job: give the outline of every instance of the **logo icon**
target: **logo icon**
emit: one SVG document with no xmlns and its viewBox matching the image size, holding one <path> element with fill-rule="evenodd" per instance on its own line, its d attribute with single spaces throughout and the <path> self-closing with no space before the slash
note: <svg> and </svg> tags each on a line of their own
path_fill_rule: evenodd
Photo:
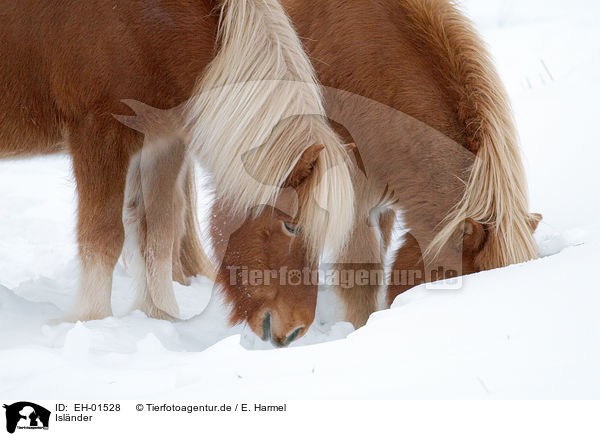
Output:
<svg viewBox="0 0 600 436">
<path fill-rule="evenodd" d="M 48 429 L 51 412 L 45 408 L 30 402 L 18 402 L 11 405 L 6 405 L 2 406 L 6 409 L 6 428 L 9 433 L 14 433 L 16 429 Z"/>
</svg>

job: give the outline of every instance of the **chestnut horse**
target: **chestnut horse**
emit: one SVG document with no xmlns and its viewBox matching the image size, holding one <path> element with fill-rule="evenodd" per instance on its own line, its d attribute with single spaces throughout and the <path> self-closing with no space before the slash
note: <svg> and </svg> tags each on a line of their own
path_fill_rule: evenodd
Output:
<svg viewBox="0 0 600 436">
<path fill-rule="evenodd" d="M 525 178 L 507 96 L 481 40 L 467 19 L 447 0 L 360 1 L 284 1 L 324 86 L 327 112 L 342 137 L 359 145 L 354 154 L 355 221 L 347 249 L 335 258 L 331 269 L 355 269 L 382 270 L 385 250 L 389 246 L 391 229 L 398 211 L 409 231 L 395 256 L 394 271 L 417 273 L 411 280 L 388 287 L 387 305 L 399 293 L 416 284 L 530 260 L 538 255 L 532 236 L 539 216 L 529 214 Z M 246 320 L 257 334 L 281 346 L 302 335 L 307 325 L 298 323 L 313 310 L 316 288 L 312 279 L 293 285 L 276 275 L 267 286 L 263 276 L 253 281 L 251 273 L 282 272 L 281 266 L 298 271 L 315 267 L 306 263 L 302 248 L 293 195 L 261 209 L 259 214 L 235 212 L 227 199 L 218 199 L 212 213 L 212 236 L 218 267 L 217 282 L 231 306 L 231 322 Z M 377 298 L 380 281 L 337 289 L 346 306 L 346 319 L 360 327 L 379 305 Z M 319 148 L 307 149 L 295 172 L 309 175 Z"/>
<path fill-rule="evenodd" d="M 356 212 L 348 248 L 336 258 L 338 268 L 383 269 L 384 254 L 389 242 L 396 213 L 401 213 L 404 226 L 409 231 L 396 255 L 394 270 L 417 272 L 416 281 L 389 286 L 387 302 L 388 306 L 397 294 L 417 284 L 526 261 L 539 256 L 532 234 L 541 216 L 528 213 L 527 185 L 508 97 L 481 39 L 468 19 L 449 0 L 385 0 L 379 1 L 283 0 L 325 89 L 326 109 L 343 140 L 357 143 L 355 175 Z M 213 242 L 222 261 L 218 273 L 218 281 L 232 307 L 232 322 L 253 309 L 241 277 L 232 277 L 232 269 L 260 270 L 265 265 L 275 271 L 298 233 L 294 222 L 277 227 L 279 211 L 258 217 L 232 217 L 231 209 L 217 200 L 212 215 Z M 380 281 L 337 290 L 346 306 L 346 319 L 358 327 L 365 323 L 370 313 L 379 308 L 378 295 Z M 260 316 L 250 316 L 253 330 L 265 338 L 269 335 Z M 275 232 L 278 238 L 264 237 Z"/>
<path fill-rule="evenodd" d="M 0 0 L 0 57 L 0 157 L 15 157 L 66 151 L 71 154 L 78 195 L 78 242 L 82 269 L 77 304 L 68 319 L 87 320 L 109 316 L 113 268 L 122 250 L 125 235 L 123 217 L 135 246 L 131 264 L 143 270 L 139 277 L 137 306 L 153 317 L 176 317 L 179 312 L 170 288 L 172 275 L 184 282 L 184 274 L 210 273 L 197 249 L 190 157 L 197 158 L 216 181 L 216 193 L 237 213 L 255 210 L 255 206 L 277 201 L 283 188 L 295 190 L 298 221 L 304 230 L 299 246 L 314 263 L 324 246 L 338 253 L 343 248 L 353 220 L 354 200 L 346 153 L 325 118 L 321 95 L 313 69 L 283 9 L 276 0 L 222 0 L 171 0 L 114 2 L 105 0 L 87 2 L 24 0 L 17 3 Z M 158 108 L 174 108 L 186 101 L 182 123 L 153 126 L 152 134 L 142 135 L 112 117 L 125 111 L 122 99 L 133 99 Z M 301 159 L 307 150 L 314 156 L 308 169 Z M 162 173 L 160 166 L 165 159 L 171 172 Z M 138 220 L 140 207 L 146 215 L 145 221 Z M 309 325 L 312 314 L 298 324 Z M 128 204 L 124 211 L 126 185 Z"/>
<path fill-rule="evenodd" d="M 305 46 L 314 63 L 322 83 L 337 90 L 349 91 L 345 97 L 338 91 L 326 96 L 328 116 L 341 121 L 351 134 L 343 139 L 357 142 L 366 175 L 376 192 L 388 185 L 398 196 L 394 209 L 401 210 L 404 224 L 417 244 L 406 244 L 398 254 L 399 262 L 405 256 L 423 259 L 424 282 L 443 278 L 445 273 L 473 272 L 526 261 L 537 257 L 538 253 L 532 234 L 538 217 L 529 215 L 526 179 L 519 152 L 517 136 L 507 95 L 481 39 L 467 18 L 449 0 L 404 0 L 379 2 L 355 1 L 341 5 L 336 2 L 320 3 L 318 28 L 311 24 L 318 14 L 308 5 L 293 16 L 299 35 L 311 37 L 305 40 Z M 363 292 L 342 292 L 351 320 L 360 326 L 376 306 L 374 286 L 369 300 Z M 391 126 L 390 117 L 355 96 L 368 98 L 398 111 Z M 365 242 L 351 237 L 350 256 L 365 250 Z M 449 139 L 473 154 L 471 158 L 452 145 Z M 375 201 L 366 195 L 355 200 L 362 203 Z M 352 23 L 353 32 L 341 32 Z M 421 123 L 432 128 L 425 133 Z M 419 121 L 412 122 L 400 113 Z M 419 256 L 416 245 L 425 256 Z M 441 266 L 444 273 L 436 276 Z M 356 209 L 369 210 L 363 205 Z M 364 218 L 357 214 L 357 222 Z M 469 171 L 461 172 L 466 165 Z"/>
</svg>

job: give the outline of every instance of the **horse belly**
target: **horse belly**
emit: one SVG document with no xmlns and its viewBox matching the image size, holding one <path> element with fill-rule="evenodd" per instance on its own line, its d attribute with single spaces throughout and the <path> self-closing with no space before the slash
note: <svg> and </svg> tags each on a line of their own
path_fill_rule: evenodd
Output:
<svg viewBox="0 0 600 436">
<path fill-rule="evenodd" d="M 121 99 L 134 99 L 155 107 L 167 109 L 177 106 L 189 98 L 204 67 L 212 60 L 218 17 L 211 15 L 212 1 L 180 1 L 158 0 L 150 4 L 142 0 L 133 0 L 116 5 L 110 0 L 83 2 L 74 9 L 68 0 L 22 0 L 18 2 L 0 0 L 0 75 L 0 157 L 28 154 L 52 153 L 63 148 L 59 145 L 72 127 L 97 119 L 114 130 L 123 128 L 110 115 L 128 113 Z"/>
<path fill-rule="evenodd" d="M 49 92 L 47 67 L 44 55 L 40 50 L 39 32 L 34 29 L 37 25 L 33 20 L 27 18 L 26 11 L 31 1 L 25 0 L 21 2 L 0 1 L 0 16 L 3 22 L 0 28 L 0 98 L 0 158 L 20 156 L 30 154 L 43 154 L 59 151 L 63 148 L 59 144 L 62 140 L 59 119 Z"/>
<path fill-rule="evenodd" d="M 0 159 L 57 153 L 63 151 L 66 147 L 58 125 L 51 116 L 41 117 L 37 109 L 25 106 L 9 105 L 0 103 Z"/>
</svg>

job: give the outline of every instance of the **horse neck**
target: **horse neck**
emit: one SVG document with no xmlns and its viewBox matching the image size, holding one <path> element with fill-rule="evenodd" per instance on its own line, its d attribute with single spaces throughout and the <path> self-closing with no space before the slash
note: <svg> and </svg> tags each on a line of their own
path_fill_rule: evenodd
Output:
<svg viewBox="0 0 600 436">
<path fill-rule="evenodd" d="M 382 5 L 377 2 L 357 2 L 341 5 L 335 2 L 326 2 L 317 11 L 297 0 L 287 0 L 288 6 L 301 36 L 311 36 L 304 41 L 323 84 L 374 100 L 431 128 L 426 132 L 415 123 L 388 140 L 378 139 L 378 135 L 390 136 L 391 124 L 377 117 L 361 106 L 353 107 L 364 121 L 360 139 L 355 125 L 340 123 L 352 128 L 352 139 L 358 144 L 369 176 L 394 181 L 395 188 L 405 191 L 406 200 L 401 207 L 416 211 L 425 201 L 436 224 L 447 215 L 449 219 L 438 242 L 446 242 L 466 217 L 496 225 L 498 232 L 505 233 L 497 250 L 499 265 L 535 258 L 535 246 L 527 228 L 528 217 L 526 183 L 507 97 L 483 44 L 470 23 L 451 2 L 411 0 Z M 441 177 L 421 177 L 421 170 L 431 173 L 437 167 Z M 334 104 L 349 103 L 347 98 L 338 98 L 338 102 L 327 102 L 328 115 Z M 481 157 L 473 164 L 473 155 L 464 154 L 467 150 Z M 474 169 L 470 175 L 463 170 L 472 164 Z M 336 41 L 329 44 L 318 44 L 321 40 Z M 319 28 L 310 24 L 319 19 Z M 422 137 L 411 135 L 420 130 Z M 458 209 L 450 212 L 458 202 Z"/>
<path fill-rule="evenodd" d="M 407 29 L 408 18 L 399 9 L 391 11 L 373 2 L 366 6 L 361 2 L 340 6 L 332 2 L 326 2 L 316 11 L 304 2 L 296 0 L 285 0 L 285 4 L 300 35 L 306 37 L 305 45 L 312 59 L 321 60 L 313 63 L 325 88 L 326 109 L 329 117 L 345 128 L 338 130 L 345 140 L 357 142 L 367 177 L 371 180 L 378 179 L 382 188 L 387 184 L 400 195 L 403 208 L 412 207 L 411 201 L 436 173 L 439 177 L 437 185 L 427 187 L 421 197 L 431 191 L 431 196 L 424 199 L 429 202 L 436 216 L 443 218 L 457 200 L 456 190 L 461 190 L 457 177 L 473 161 L 460 145 L 466 143 L 464 132 L 456 113 L 457 100 L 440 80 L 435 65 L 424 63 L 422 49 Z M 317 27 L 311 25 L 317 18 L 321 24 Z M 323 40 L 332 41 L 328 44 L 317 44 Z"/>
</svg>

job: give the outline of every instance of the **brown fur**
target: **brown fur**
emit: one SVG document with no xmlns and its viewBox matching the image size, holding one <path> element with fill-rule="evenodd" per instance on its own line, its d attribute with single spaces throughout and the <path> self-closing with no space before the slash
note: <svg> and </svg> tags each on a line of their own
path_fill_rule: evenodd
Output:
<svg viewBox="0 0 600 436">
<path fill-rule="evenodd" d="M 266 340 L 270 339 L 277 346 L 288 345 L 290 336 L 296 339 L 302 336 L 313 322 L 316 307 L 317 285 L 314 273 L 316 266 L 307 261 L 307 248 L 300 234 L 292 234 L 285 226 L 293 228 L 297 222 L 298 191 L 302 189 L 302 185 L 311 177 L 318 155 L 322 150 L 322 146 L 316 144 L 305 151 L 288 177 L 286 184 L 288 189 L 280 195 L 276 204 L 260 208 L 258 214 L 251 212 L 246 216 L 233 215 L 227 202 L 217 199 L 212 209 L 211 234 L 218 265 L 217 284 L 221 286 L 226 300 L 231 306 L 230 321 L 235 324 L 246 320 L 256 334 Z M 263 282 L 256 286 L 242 280 L 240 268 L 245 268 L 249 271 L 272 272 L 278 274 L 269 283 Z M 302 279 L 301 283 L 289 282 L 285 273 L 281 273 L 282 267 L 289 271 L 308 271 L 309 280 Z M 232 281 L 232 270 L 236 275 Z"/>
<path fill-rule="evenodd" d="M 105 0 L 75 4 L 66 0 L 47 2 L 39 0 L 24 0 L 17 3 L 1 0 L 0 16 L 4 17 L 0 32 L 0 118 L 0 157 L 9 157 L 48 153 L 66 149 L 72 157 L 78 195 L 78 237 L 82 274 L 78 304 L 68 319 L 95 319 L 110 315 L 110 293 L 112 270 L 121 252 L 124 236 L 122 217 L 125 183 L 130 158 L 142 147 L 142 135 L 119 123 L 111 114 L 126 111 L 120 99 L 131 98 L 159 107 L 173 107 L 188 99 L 201 72 L 213 57 L 218 17 L 211 15 L 213 6 L 210 1 L 182 0 L 162 0 L 151 3 L 139 0 L 116 3 Z M 196 265 L 189 261 L 189 244 L 195 235 L 189 233 L 182 256 L 191 273 Z"/>
<path fill-rule="evenodd" d="M 425 272 L 421 248 L 415 239 L 409 232 L 404 235 L 404 242 L 394 255 L 395 261 L 392 267 L 391 275 L 395 273 L 401 277 L 402 272 L 406 272 L 417 273 L 413 275 L 419 279 L 408 282 L 399 284 L 393 284 L 388 287 L 386 295 L 387 305 L 390 306 L 398 295 L 417 285 L 425 283 Z M 482 224 L 478 223 L 471 219 L 467 219 L 465 223 L 464 234 L 463 251 L 462 274 L 465 275 L 481 271 L 483 269 L 481 265 L 485 265 L 486 259 L 480 259 L 489 251 L 485 249 L 486 245 L 492 243 L 493 233 L 488 231 Z M 532 218 L 529 224 L 531 232 L 534 233 L 538 225 L 542 218 L 541 214 L 532 214 Z M 439 277 L 440 279 L 451 277 Z"/>
<path fill-rule="evenodd" d="M 302 153 L 284 183 L 274 205 L 258 206 L 244 214 L 234 213 L 229 201 L 219 196 L 213 208 L 213 239 L 216 264 L 220 265 L 215 278 L 231 308 L 230 320 L 233 324 L 246 321 L 257 334 L 279 346 L 287 345 L 291 338 L 301 337 L 313 320 L 317 288 L 316 283 L 302 283 L 292 287 L 279 283 L 279 278 L 274 278 L 271 283 L 256 285 L 245 284 L 239 271 L 232 280 L 230 267 L 245 268 L 251 271 L 274 271 L 283 266 L 292 271 L 310 267 L 306 241 L 298 234 L 293 234 L 286 230 L 284 223 L 296 227 L 298 222 L 299 198 L 313 176 L 320 153 L 325 149 L 322 145 L 312 145 Z M 190 236 L 184 234 L 186 226 L 182 219 L 186 212 L 183 201 L 184 193 L 188 198 L 194 187 L 190 176 L 191 166 L 186 163 L 186 150 L 180 140 L 179 121 L 181 117 L 181 106 L 164 112 L 136 101 L 125 101 L 136 113 L 136 117 L 114 116 L 122 123 L 145 134 L 145 143 L 140 156 L 135 157 L 128 175 L 126 221 L 128 234 L 137 235 L 135 246 L 139 248 L 144 258 L 141 268 L 146 271 L 140 281 L 146 286 L 139 290 L 137 306 L 150 316 L 166 319 L 178 316 L 171 284 L 165 282 L 167 264 L 164 259 L 172 255 L 173 275 L 185 276 L 177 254 Z M 200 258 L 207 259 L 201 245 L 197 245 L 195 254 Z M 184 192 L 181 183 L 184 177 L 188 190 Z"/>
<path fill-rule="evenodd" d="M 230 321 L 233 325 L 246 320 L 255 333 L 266 340 L 271 339 L 276 346 L 287 345 L 289 336 L 299 330 L 295 337 L 301 337 L 313 322 L 316 304 L 317 283 L 292 285 L 281 283 L 279 274 L 274 275 L 270 282 L 262 282 L 256 285 L 243 279 L 241 267 L 249 271 L 272 272 L 278 273 L 283 265 L 290 270 L 300 271 L 311 266 L 306 264 L 306 249 L 301 238 L 291 237 L 282 227 L 282 221 L 293 219 L 280 210 L 266 206 L 257 217 L 250 216 L 241 224 L 239 229 L 228 235 L 221 265 L 218 271 L 217 281 L 225 291 L 225 297 L 231 307 Z M 265 244 L 270 248 L 264 251 Z M 231 267 L 240 268 L 232 271 Z M 267 316 L 269 320 L 265 326 Z M 233 273 L 235 278 L 231 279 Z"/>
<path fill-rule="evenodd" d="M 510 111 L 502 86 L 479 37 L 453 4 L 446 0 L 330 0 L 283 0 L 325 88 L 327 112 L 345 141 L 356 141 L 360 156 L 361 171 L 365 176 L 355 175 L 356 219 L 348 250 L 337 261 L 352 268 L 358 264 L 378 266 L 383 256 L 382 247 L 388 246 L 392 219 L 390 214 L 383 216 L 381 240 L 375 227 L 364 224 L 374 209 L 379 208 L 382 192 L 393 193 L 388 208 L 401 210 L 406 226 L 411 231 L 399 252 L 396 268 L 409 267 L 423 272 L 423 281 L 439 279 L 438 268 L 443 267 L 443 275 L 462 274 L 505 265 L 512 252 L 519 252 L 519 244 L 525 244 L 524 252 L 530 251 L 531 231 L 519 236 L 521 222 L 504 221 L 506 216 L 494 215 L 496 210 L 515 210 L 516 220 L 522 219 L 525 186 Z M 480 189 L 494 199 L 503 197 L 504 203 L 481 204 L 482 212 L 473 217 L 487 236 L 486 242 L 473 249 L 467 234 L 464 249 L 461 229 L 451 232 L 438 250 L 437 256 L 422 258 L 465 193 L 466 189 Z M 365 288 L 339 291 L 347 306 L 347 319 L 359 327 L 375 308 L 375 295 L 378 283 Z M 499 171 L 505 171 L 507 184 L 512 184 L 507 195 L 504 185 L 469 180 L 470 171 L 484 146 L 484 162 L 489 162 L 488 177 L 493 177 Z M 499 238 L 514 242 L 515 247 L 499 244 L 496 231 L 511 232 L 516 228 L 512 241 L 504 232 Z M 399 293 L 399 289 L 390 289 L 390 295 Z"/>
<path fill-rule="evenodd" d="M 119 123 L 109 114 L 125 112 L 121 99 L 132 98 L 160 108 L 173 108 L 190 98 L 197 80 L 212 58 L 218 18 L 212 13 L 212 1 L 184 0 L 130 1 L 117 5 L 105 0 L 74 5 L 69 1 L 22 0 L 18 3 L 0 0 L 0 15 L 10 17 L 0 28 L 0 156 L 7 157 L 55 152 L 66 148 L 72 156 L 79 197 L 78 237 L 83 269 L 81 304 L 73 315 L 77 319 L 99 318 L 110 314 L 110 273 L 122 249 L 124 234 L 121 216 L 129 159 L 142 148 L 143 136 Z M 356 210 L 364 214 L 355 218 L 356 239 L 340 260 L 344 263 L 381 263 L 381 241 L 374 226 L 365 226 L 364 220 L 378 204 L 384 189 L 395 194 L 390 207 L 402 209 L 407 226 L 422 251 L 428 248 L 445 219 L 466 192 L 459 176 L 466 182 L 472 161 L 462 154 L 447 154 L 455 142 L 479 154 L 483 143 L 498 165 L 504 154 L 496 152 L 509 143 L 480 138 L 493 127 L 508 130 L 510 114 L 507 104 L 496 108 L 496 96 L 505 97 L 477 36 L 447 0 L 284 0 L 285 5 L 294 22 L 324 86 L 350 93 L 326 92 L 328 115 L 349 130 L 339 131 L 357 143 L 368 184 L 357 198 Z M 481 214 L 470 218 L 480 221 L 493 244 L 486 253 L 471 253 L 481 269 L 503 265 L 501 250 L 505 235 L 495 238 L 495 224 L 506 217 Z M 443 246 L 436 260 L 425 261 L 426 280 L 437 265 L 463 270 L 462 234 L 453 234 Z M 349 319 L 359 326 L 373 308 L 357 307 L 364 304 L 365 296 L 347 297 Z M 286 341 L 287 328 L 281 317 L 274 321 L 276 341 Z M 311 289 L 304 300 L 294 302 L 293 313 L 312 307 L 313 301 Z M 362 96 L 399 111 L 391 116 L 375 104 L 370 111 L 366 101 L 353 97 Z M 97 307 L 86 306 L 86 289 L 99 293 Z M 294 248 L 295 236 L 284 234 L 285 238 L 267 241 Z M 524 196 L 524 181 L 513 177 L 515 193 Z M 275 220 L 279 230 L 285 217 L 268 213 L 261 218 Z M 519 157 L 515 158 L 499 168 L 520 167 Z M 263 224 L 259 227 L 248 231 L 272 231 L 277 227 Z M 181 270 L 192 271 L 190 259 L 181 261 Z M 257 261 L 268 252 L 252 246 Z M 449 40 L 432 39 L 448 28 Z M 297 262 L 291 258 L 275 256 L 272 261 Z M 194 235 L 187 234 L 182 247 L 194 247 L 187 241 Z M 314 314 L 302 316 L 304 328 L 311 319 Z M 242 262 L 239 251 L 229 262 Z M 243 237 L 233 239 L 249 250 Z M 472 74 L 477 62 L 486 67 Z M 169 243 L 176 252 L 176 236 Z M 440 32 L 428 33 L 429 25 Z M 263 331 L 257 321 L 252 328 Z M 416 257 L 416 248 L 406 255 Z"/>
<path fill-rule="evenodd" d="M 470 176 L 467 170 L 474 162 L 465 155 L 449 153 L 453 148 L 437 131 L 476 154 L 484 145 L 486 153 L 494 153 L 492 163 L 506 173 L 506 183 L 512 183 L 508 193 L 495 191 L 496 184 L 482 185 L 493 199 L 503 195 L 506 211 L 514 205 L 515 219 L 520 219 L 526 183 L 518 177 L 522 170 L 515 144 L 512 116 L 501 84 L 480 39 L 464 16 L 448 0 L 389 0 L 369 1 L 363 0 L 320 2 L 296 2 L 291 0 L 286 3 L 314 64 L 322 83 L 332 88 L 348 91 L 353 95 L 340 97 L 339 92 L 326 92 L 328 116 L 346 127 L 357 144 L 371 185 L 382 184 L 374 192 L 387 184 L 396 192 L 405 223 L 423 252 L 429 247 L 447 216 L 463 195 L 464 185 L 443 179 L 444 173 L 467 182 Z M 462 266 L 476 260 L 478 270 L 503 266 L 511 253 L 520 249 L 492 242 L 484 245 L 481 252 L 470 252 L 465 260 L 461 247 L 461 238 L 459 232 L 442 246 L 438 257 L 425 262 L 426 281 L 439 266 L 462 273 L 472 272 Z M 394 131 L 386 114 L 372 109 L 354 95 L 359 95 L 384 104 L 433 128 L 424 132 L 417 123 L 397 116 L 394 125 L 405 124 Z M 500 216 L 473 216 L 483 222 L 492 241 L 497 240 L 495 219 L 503 232 L 511 230 Z M 416 259 L 406 247 L 400 254 Z M 531 244 L 531 233 L 527 228 L 526 243 Z M 368 202 L 374 199 L 356 197 L 358 201 Z M 521 244 L 520 236 L 515 236 L 514 244 Z M 489 177 L 497 169 L 489 167 Z M 436 171 L 440 177 L 430 178 Z"/>
<path fill-rule="evenodd" d="M 173 108 L 189 99 L 202 72 L 213 58 L 219 17 L 213 13 L 214 2 L 207 0 L 160 0 L 152 2 L 133 0 L 117 4 L 106 0 L 74 4 L 67 0 L 58 0 L 50 3 L 39 0 L 24 0 L 17 3 L 1 0 L 0 14 L 4 19 L 0 31 L 0 124 L 0 157 L 26 156 L 67 150 L 72 157 L 78 193 L 78 236 L 82 273 L 78 305 L 69 318 L 84 320 L 110 316 L 110 293 L 112 270 L 121 252 L 124 236 L 122 213 L 126 178 L 130 159 L 142 148 L 143 136 L 114 119 L 111 114 L 126 112 L 120 99 L 127 98 L 142 101 L 154 107 Z M 185 188 L 188 205 L 185 215 L 178 225 L 185 234 L 180 250 L 178 238 L 167 241 L 175 252 L 172 267 L 175 278 L 185 282 L 185 276 L 207 271 L 207 263 L 201 252 L 195 227 L 195 204 L 192 193 L 193 175 L 188 171 Z M 163 194 L 178 202 L 179 196 L 171 192 Z M 154 241 L 162 251 L 164 238 Z"/>
<path fill-rule="evenodd" d="M 239 253 L 243 251 L 254 270 L 268 263 L 246 240 L 255 244 L 276 240 L 270 236 L 280 234 L 286 228 L 277 220 L 274 233 L 269 225 L 261 226 L 272 214 L 263 215 L 260 207 L 247 208 L 248 203 L 261 207 L 257 198 L 275 202 L 277 208 L 283 201 L 280 192 L 292 188 L 298 206 L 289 217 L 295 227 L 303 226 L 302 238 L 293 237 L 293 256 L 287 255 L 291 248 L 283 245 L 281 256 L 272 257 L 296 265 L 305 257 L 315 260 L 325 239 L 338 250 L 343 246 L 348 232 L 340 220 L 345 220 L 348 230 L 352 221 L 354 199 L 346 155 L 336 135 L 319 112 L 323 112 L 318 85 L 311 83 L 313 71 L 291 26 L 286 28 L 287 19 L 275 0 L 223 1 L 225 14 L 221 28 L 220 50 L 199 84 L 197 94 L 188 104 L 165 111 L 131 100 L 124 102 L 136 112 L 136 117 L 115 116 L 123 123 L 145 134 L 144 160 L 150 170 L 141 172 L 142 181 L 148 177 L 169 182 L 165 174 L 179 174 L 179 164 L 168 168 L 170 159 L 152 151 L 159 144 L 182 138 L 193 145 L 188 148 L 206 165 L 214 180 L 217 198 L 225 204 L 231 221 L 236 217 L 255 216 L 246 225 L 251 234 L 246 238 L 230 232 L 228 249 L 222 253 L 227 261 L 240 260 Z M 158 180 L 151 180 L 142 193 L 151 192 L 166 209 L 146 204 L 136 215 L 139 222 L 146 222 L 145 236 L 139 238 L 146 258 L 147 288 L 141 293 L 142 309 L 177 316 L 172 290 L 164 280 L 167 267 L 162 255 L 173 237 L 175 254 L 181 237 L 177 194 L 171 202 Z M 257 333 L 281 345 L 302 334 L 314 315 L 316 285 L 308 285 L 301 299 L 313 305 L 312 310 L 288 302 L 285 290 L 278 291 L 277 286 L 243 287 L 228 283 L 224 287 L 233 309 L 232 322 L 246 320 Z M 272 115 L 282 116 L 282 109 L 286 114 L 283 122 L 279 122 L 265 147 L 253 148 L 264 131 L 272 127 L 261 123 L 273 123 Z M 237 120 L 238 115 L 248 122 L 249 113 L 235 113 L 243 105 L 246 110 L 256 98 L 252 128 L 241 128 Z M 290 110 L 307 111 L 309 116 L 289 117 L 285 105 L 271 99 L 275 97 L 291 103 Z M 281 82 L 292 87 L 273 93 L 272 85 L 280 74 L 289 80 Z M 321 204 L 340 205 L 331 219 L 319 208 Z M 291 314 L 299 314 L 297 322 L 306 321 L 288 332 L 287 319 L 296 320 Z M 217 86 L 235 79 L 252 86 L 230 87 Z M 175 227 L 171 226 L 167 218 L 172 212 L 170 204 L 175 205 Z M 251 41 L 256 58 L 243 48 L 246 40 Z M 177 258 L 173 260 L 173 273 L 181 272 Z M 270 237 L 256 239 L 254 232 L 260 232 Z M 282 173 L 285 177 L 280 183 L 273 173 Z M 239 61 L 240 54 L 249 56 L 248 62 Z M 325 145 L 314 145 L 314 140 L 323 140 Z M 260 80 L 263 69 L 267 80 Z M 267 212 L 276 210 L 265 204 Z M 218 281 L 222 284 L 224 275 L 220 274 Z M 182 113 L 187 122 L 182 126 Z"/>
</svg>

